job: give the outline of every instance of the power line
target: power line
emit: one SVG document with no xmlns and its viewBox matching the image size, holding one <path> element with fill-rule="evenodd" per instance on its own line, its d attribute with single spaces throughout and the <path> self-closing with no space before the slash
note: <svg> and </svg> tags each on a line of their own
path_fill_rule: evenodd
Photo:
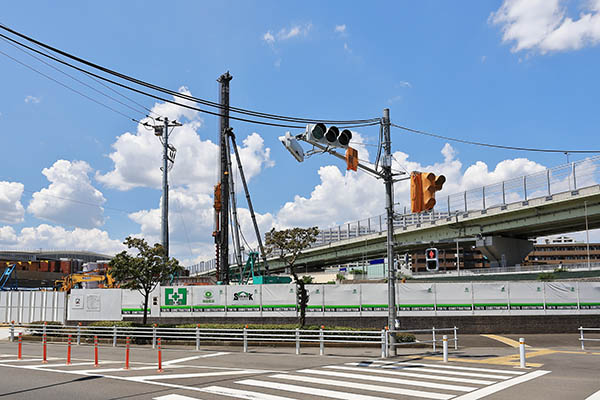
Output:
<svg viewBox="0 0 600 400">
<path fill-rule="evenodd" d="M 380 119 L 378 118 L 351 120 L 333 120 L 302 118 L 285 116 L 274 114 L 259 112 L 231 106 L 226 107 L 218 103 L 203 99 L 187 95 L 140 80 L 107 68 L 76 56 L 46 44 L 5 26 L 6 25 L 0 24 L 0 28 L 33 43 L 85 65 L 136 84 L 158 91 L 191 101 L 195 102 L 222 110 L 226 108 L 231 111 L 260 118 L 290 122 L 301 123 L 319 122 L 328 124 L 347 125 L 378 123 Z M 20 45 L 27 46 L 17 41 L 14 41 Z M 57 61 L 56 57 L 50 57 Z M 66 64 L 73 67 L 71 64 Z"/>
<path fill-rule="evenodd" d="M 479 146 L 503 149 L 511 150 L 535 152 L 556 153 L 580 153 L 584 154 L 589 153 L 600 153 L 600 150 L 575 150 L 553 149 L 531 148 L 525 147 L 511 146 L 492 144 L 472 141 L 454 138 L 440 135 L 410 128 L 391 123 L 390 125 L 396 128 L 410 132 L 428 136 L 450 141 Z"/>
<path fill-rule="evenodd" d="M 19 60 L 15 58 L 0 50 L 0 54 L 1 54 L 23 66 L 56 83 L 62 86 L 67 89 L 72 91 L 87 99 L 116 113 L 134 122 L 141 123 L 140 121 L 127 115 L 122 112 L 95 99 L 59 81 Z"/>
</svg>

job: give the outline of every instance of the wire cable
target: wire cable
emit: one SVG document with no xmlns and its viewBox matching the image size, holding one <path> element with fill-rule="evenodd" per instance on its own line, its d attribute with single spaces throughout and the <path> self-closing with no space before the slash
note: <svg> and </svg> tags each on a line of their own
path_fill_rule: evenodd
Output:
<svg viewBox="0 0 600 400">
<path fill-rule="evenodd" d="M 141 123 L 140 121 L 125 114 L 120 111 L 97 100 L 69 86 L 55 79 L 17 59 L 0 50 L 0 54 L 1 54 L 23 66 L 54 82 L 62 86 L 67 89 L 72 91 L 89 100 L 118 114 L 134 122 Z"/>
<path fill-rule="evenodd" d="M 410 132 L 428 136 L 450 141 L 479 146 L 503 149 L 521 151 L 555 153 L 578 153 L 583 154 L 600 153 L 600 150 L 575 150 L 553 149 L 531 148 L 525 147 L 511 146 L 492 144 L 472 141 L 454 138 L 440 135 L 410 128 L 391 123 L 390 125 L 396 128 Z"/>
<path fill-rule="evenodd" d="M 0 28 L 44 48 L 85 65 L 136 84 L 158 91 L 201 104 L 217 108 L 221 110 L 227 109 L 230 111 L 248 115 L 260 118 L 290 122 L 301 123 L 319 122 L 329 124 L 347 125 L 368 124 L 378 122 L 380 118 L 363 119 L 355 120 L 337 120 L 315 119 L 292 117 L 254 111 L 236 107 L 226 107 L 218 103 L 184 94 L 140 80 L 107 68 L 71 54 L 46 44 L 14 30 L 0 23 Z"/>
</svg>

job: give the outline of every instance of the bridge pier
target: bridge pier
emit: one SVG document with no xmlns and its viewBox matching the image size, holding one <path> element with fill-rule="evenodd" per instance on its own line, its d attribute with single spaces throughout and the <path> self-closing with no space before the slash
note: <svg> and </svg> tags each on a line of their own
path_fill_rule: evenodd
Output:
<svg viewBox="0 0 600 400">
<path fill-rule="evenodd" d="M 483 255 L 487 257 L 490 262 L 490 267 L 502 267 L 511 266 L 522 263 L 524 259 L 533 249 L 533 242 L 529 240 L 497 236 L 488 236 L 476 240 L 476 247 Z"/>
</svg>

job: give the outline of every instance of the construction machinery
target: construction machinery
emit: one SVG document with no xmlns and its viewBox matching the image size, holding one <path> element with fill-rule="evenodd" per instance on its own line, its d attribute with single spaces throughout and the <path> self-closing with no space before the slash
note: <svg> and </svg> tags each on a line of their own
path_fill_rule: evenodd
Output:
<svg viewBox="0 0 600 400">
<path fill-rule="evenodd" d="M 74 273 L 66 276 L 62 279 L 56 280 L 54 284 L 55 290 L 70 292 L 71 289 L 79 287 L 84 283 L 93 282 L 98 282 L 100 288 L 113 288 L 117 287 L 115 280 L 109 273 L 100 273 L 96 270 L 80 273 Z"/>
<path fill-rule="evenodd" d="M 14 272 L 15 275 L 13 281 L 12 290 L 16 290 L 18 285 L 17 281 L 15 267 L 16 269 L 16 264 L 14 264 L 7 266 L 7 267 L 0 278 L 0 290 L 7 290 L 6 285 L 10 279 Z"/>
</svg>

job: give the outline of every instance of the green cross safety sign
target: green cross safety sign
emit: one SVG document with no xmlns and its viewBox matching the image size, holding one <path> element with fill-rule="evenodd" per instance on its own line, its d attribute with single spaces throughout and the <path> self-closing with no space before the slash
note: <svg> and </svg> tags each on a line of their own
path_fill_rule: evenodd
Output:
<svg viewBox="0 0 600 400">
<path fill-rule="evenodd" d="M 178 288 L 176 292 L 174 288 L 165 288 L 165 305 L 187 305 L 187 288 Z"/>
</svg>

